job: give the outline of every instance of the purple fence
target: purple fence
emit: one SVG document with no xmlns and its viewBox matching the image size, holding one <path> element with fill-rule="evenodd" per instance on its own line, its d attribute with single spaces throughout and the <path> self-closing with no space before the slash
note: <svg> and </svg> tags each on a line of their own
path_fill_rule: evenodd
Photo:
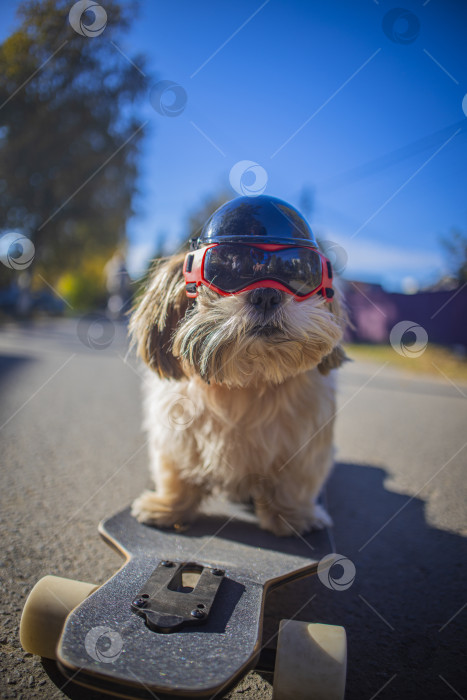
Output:
<svg viewBox="0 0 467 700">
<path fill-rule="evenodd" d="M 344 281 L 344 291 L 352 322 L 356 328 L 348 330 L 346 339 L 351 342 L 388 343 L 390 331 L 395 324 L 404 320 L 412 321 L 423 327 L 428 334 L 429 342 L 445 345 L 459 345 L 467 348 L 467 285 L 454 290 L 444 291 L 421 292 L 411 295 L 385 292 L 381 286 L 359 282 Z"/>
</svg>

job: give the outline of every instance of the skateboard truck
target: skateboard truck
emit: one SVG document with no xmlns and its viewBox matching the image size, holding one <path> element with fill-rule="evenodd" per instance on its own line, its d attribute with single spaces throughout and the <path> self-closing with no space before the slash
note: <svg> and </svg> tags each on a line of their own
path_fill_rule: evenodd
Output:
<svg viewBox="0 0 467 700">
<path fill-rule="evenodd" d="M 165 633 L 177 630 L 186 625 L 197 625 L 204 624 L 207 620 L 216 595 L 225 573 L 222 569 L 213 568 L 190 562 L 161 561 L 139 592 L 131 605 L 133 611 L 144 618 L 148 628 L 156 632 Z"/>
</svg>

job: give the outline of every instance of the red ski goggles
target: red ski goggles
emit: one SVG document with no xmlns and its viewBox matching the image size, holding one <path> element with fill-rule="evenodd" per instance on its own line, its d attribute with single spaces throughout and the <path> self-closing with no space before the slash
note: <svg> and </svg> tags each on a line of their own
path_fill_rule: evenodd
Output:
<svg viewBox="0 0 467 700">
<path fill-rule="evenodd" d="M 261 287 L 272 287 L 283 291 L 293 296 L 298 302 L 320 293 L 328 302 L 333 298 L 331 263 L 324 255 L 314 248 L 273 244 L 216 243 L 191 252 L 186 255 L 183 268 L 187 297 L 194 298 L 198 295 L 198 287 L 203 284 L 221 295 L 226 296 Z"/>
</svg>

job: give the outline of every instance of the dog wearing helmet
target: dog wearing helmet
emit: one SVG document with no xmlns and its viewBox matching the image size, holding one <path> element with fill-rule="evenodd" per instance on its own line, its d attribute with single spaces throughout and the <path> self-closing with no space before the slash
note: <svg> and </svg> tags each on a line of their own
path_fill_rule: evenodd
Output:
<svg viewBox="0 0 467 700">
<path fill-rule="evenodd" d="M 347 319 L 341 296 L 333 280 L 331 263 L 320 251 L 309 225 L 297 210 L 279 198 L 263 195 L 255 197 L 238 197 L 219 208 L 207 222 L 198 238 L 192 239 L 190 251 L 156 262 L 146 289 L 131 316 L 130 331 L 138 353 L 149 368 L 145 376 L 144 426 L 149 436 L 150 467 L 156 491 L 146 491 L 133 502 L 132 514 L 140 521 L 165 528 L 193 521 L 206 495 L 221 492 L 234 500 L 253 501 L 260 526 L 279 535 L 291 535 L 331 525 L 331 518 L 316 500 L 333 464 L 333 427 L 335 412 L 335 372 L 346 358 L 340 344 Z"/>
</svg>

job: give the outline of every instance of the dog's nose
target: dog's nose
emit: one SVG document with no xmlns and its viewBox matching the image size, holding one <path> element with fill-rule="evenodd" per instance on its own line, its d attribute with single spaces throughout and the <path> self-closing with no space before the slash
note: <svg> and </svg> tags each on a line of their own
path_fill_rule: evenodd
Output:
<svg viewBox="0 0 467 700">
<path fill-rule="evenodd" d="M 282 296 L 280 291 L 274 288 L 256 288 L 249 294 L 248 300 L 256 309 L 265 313 L 272 311 L 279 305 L 282 299 Z"/>
</svg>

